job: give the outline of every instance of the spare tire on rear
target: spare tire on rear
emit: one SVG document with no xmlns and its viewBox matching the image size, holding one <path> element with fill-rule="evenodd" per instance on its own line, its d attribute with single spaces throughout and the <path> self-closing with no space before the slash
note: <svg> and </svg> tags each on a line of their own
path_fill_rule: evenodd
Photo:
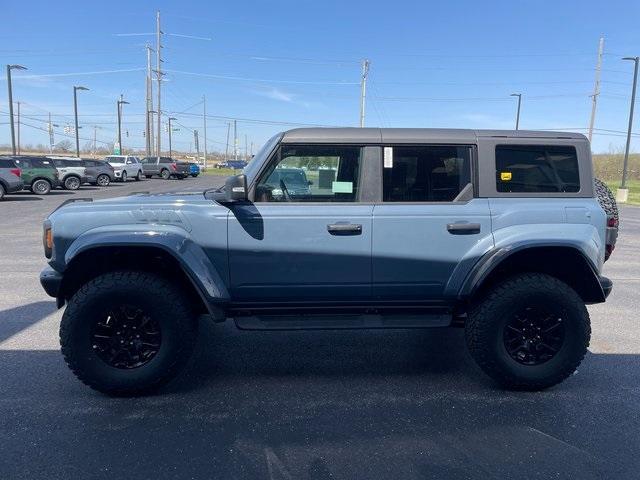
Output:
<svg viewBox="0 0 640 480">
<path fill-rule="evenodd" d="M 601 180 L 596 178 L 594 181 L 594 187 L 597 198 L 601 206 L 607 215 L 608 216 L 613 216 L 616 220 L 617 224 L 619 219 L 618 209 L 615 197 L 613 193 L 605 183 Z"/>
</svg>

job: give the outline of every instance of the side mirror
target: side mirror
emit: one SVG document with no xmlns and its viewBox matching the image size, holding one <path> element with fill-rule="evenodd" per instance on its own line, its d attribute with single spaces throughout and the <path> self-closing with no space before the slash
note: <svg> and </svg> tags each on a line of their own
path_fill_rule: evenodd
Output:
<svg viewBox="0 0 640 480">
<path fill-rule="evenodd" d="M 223 191 L 217 192 L 214 199 L 220 203 L 225 204 L 243 202 L 248 201 L 248 195 L 247 180 L 244 174 L 228 177 Z"/>
</svg>

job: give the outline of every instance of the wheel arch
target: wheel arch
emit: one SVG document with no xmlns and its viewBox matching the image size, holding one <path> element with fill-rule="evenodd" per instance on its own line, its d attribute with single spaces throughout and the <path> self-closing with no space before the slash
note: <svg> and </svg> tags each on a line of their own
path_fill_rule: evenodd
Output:
<svg viewBox="0 0 640 480">
<path fill-rule="evenodd" d="M 585 303 L 600 303 L 605 301 L 606 296 L 600 283 L 597 270 L 587 256 L 574 245 L 561 243 L 540 243 L 532 245 L 516 245 L 508 247 L 494 249 L 483 256 L 475 265 L 467 276 L 459 292 L 459 299 L 472 299 L 480 295 L 493 285 L 508 277 L 517 273 L 526 272 L 546 273 L 559 279 L 575 290 Z"/>
<path fill-rule="evenodd" d="M 132 232 L 123 232 L 109 235 L 81 237 L 72 244 L 65 256 L 65 265 L 60 292 L 61 298 L 69 299 L 75 291 L 88 281 L 103 273 L 118 270 L 139 270 L 157 273 L 179 283 L 198 307 L 201 313 L 209 313 L 217 319 L 221 317 L 221 308 L 229 299 L 229 294 L 219 274 L 200 247 L 183 236 L 163 233 L 161 241 L 149 241 L 149 239 L 135 238 L 132 242 Z"/>
</svg>

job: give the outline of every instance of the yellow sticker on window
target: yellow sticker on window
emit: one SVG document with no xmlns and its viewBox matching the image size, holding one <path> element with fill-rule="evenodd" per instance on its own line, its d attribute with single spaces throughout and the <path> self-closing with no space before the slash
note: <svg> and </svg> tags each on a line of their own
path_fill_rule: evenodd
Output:
<svg viewBox="0 0 640 480">
<path fill-rule="evenodd" d="M 512 178 L 512 173 L 510 172 L 501 172 L 500 175 L 501 180 L 504 181 L 510 181 Z"/>
</svg>

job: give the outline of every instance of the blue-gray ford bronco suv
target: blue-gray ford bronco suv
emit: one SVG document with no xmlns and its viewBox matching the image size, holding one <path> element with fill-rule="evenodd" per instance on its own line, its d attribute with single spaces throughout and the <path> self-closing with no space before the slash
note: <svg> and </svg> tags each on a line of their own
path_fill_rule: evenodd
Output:
<svg viewBox="0 0 640 480">
<path fill-rule="evenodd" d="M 44 223 L 44 250 L 50 266 L 40 274 L 43 288 L 65 308 L 59 335 L 64 358 L 77 377 L 92 388 L 113 395 L 141 394 L 162 385 L 181 370 L 193 350 L 199 322 L 233 320 L 240 329 L 309 329 L 463 327 L 469 352 L 483 371 L 506 388 L 536 390 L 551 386 L 572 375 L 585 355 L 590 339 L 590 319 L 585 305 L 604 302 L 613 285 L 600 272 L 613 247 L 617 230 L 599 203 L 595 190 L 589 141 L 582 135 L 550 132 L 353 128 L 327 129 L 292 129 L 271 138 L 240 175 L 229 177 L 223 187 L 195 193 L 139 194 L 106 200 L 64 203 Z"/>
</svg>

